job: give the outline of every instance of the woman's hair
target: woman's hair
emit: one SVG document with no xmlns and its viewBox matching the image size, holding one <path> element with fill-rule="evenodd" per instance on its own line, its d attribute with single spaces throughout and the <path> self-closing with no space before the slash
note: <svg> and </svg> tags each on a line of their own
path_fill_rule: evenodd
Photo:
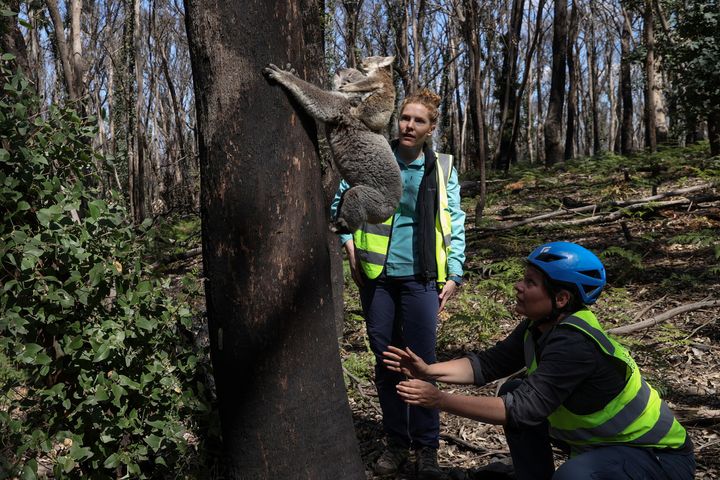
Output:
<svg viewBox="0 0 720 480">
<path fill-rule="evenodd" d="M 440 105 L 441 97 L 427 88 L 424 88 L 405 97 L 401 105 L 400 112 L 402 113 L 406 105 L 414 103 L 420 104 L 426 107 L 430 115 L 431 124 L 436 125 L 439 114 L 438 106 Z"/>
</svg>

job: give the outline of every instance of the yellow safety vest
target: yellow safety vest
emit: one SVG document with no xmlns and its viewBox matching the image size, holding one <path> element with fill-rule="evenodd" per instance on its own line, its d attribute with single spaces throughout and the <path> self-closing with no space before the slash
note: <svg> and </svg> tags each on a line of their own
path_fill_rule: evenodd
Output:
<svg viewBox="0 0 720 480">
<path fill-rule="evenodd" d="M 452 155 L 436 153 L 436 164 L 438 203 L 439 208 L 435 216 L 435 253 L 437 268 L 437 283 L 444 283 L 447 276 L 447 260 L 450 251 L 451 229 L 451 218 L 449 210 L 447 191 L 447 184 L 449 180 L 453 159 Z M 383 270 L 387 257 L 394 214 L 380 224 L 363 224 L 353 235 L 355 250 L 365 276 L 371 279 L 377 278 Z"/>
<path fill-rule="evenodd" d="M 626 384 L 623 390 L 602 409 L 594 413 L 582 415 L 576 414 L 561 405 L 548 417 L 551 437 L 567 442 L 572 447 L 573 453 L 580 452 L 589 446 L 601 444 L 625 444 L 637 446 L 660 448 L 678 448 L 684 445 L 686 438 L 686 431 L 675 418 L 667 405 L 658 394 L 642 377 L 636 364 L 625 348 L 605 333 L 593 313 L 588 310 L 581 310 L 562 320 L 557 326 L 574 328 L 582 332 L 598 344 L 604 354 L 622 361 L 626 366 Z M 534 347 L 534 343 L 529 328 L 525 333 L 525 360 L 529 376 L 537 369 Z"/>
</svg>

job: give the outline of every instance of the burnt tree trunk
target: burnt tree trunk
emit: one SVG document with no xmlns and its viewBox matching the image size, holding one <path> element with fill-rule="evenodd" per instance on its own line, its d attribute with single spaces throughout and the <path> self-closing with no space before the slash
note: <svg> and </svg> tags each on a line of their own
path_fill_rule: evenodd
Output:
<svg viewBox="0 0 720 480">
<path fill-rule="evenodd" d="M 620 153 L 626 155 L 633 152 L 633 104 L 630 53 L 631 55 L 630 42 L 632 34 L 629 13 L 623 9 L 623 24 L 621 36 L 621 52 L 620 87 L 622 94 L 622 118 L 620 130 Z"/>
<path fill-rule="evenodd" d="M 579 79 L 576 50 L 576 45 L 579 32 L 579 11 L 577 3 L 573 0 L 571 13 L 567 44 L 567 62 L 569 78 L 569 84 L 567 108 L 567 119 L 565 143 L 564 160 L 570 160 L 574 158 L 576 154 L 575 145 L 575 138 L 578 125 L 578 89 Z"/>
<path fill-rule="evenodd" d="M 313 119 L 297 114 L 281 89 L 266 82 L 260 71 L 265 64 L 291 62 L 302 77 L 319 84 L 322 64 L 307 60 L 322 39 L 311 33 L 319 24 L 323 5 L 313 0 L 282 2 L 252 1 L 186 0 L 186 19 L 195 87 L 201 173 L 201 206 L 205 287 L 213 367 L 216 380 L 225 455 L 230 478 L 334 478 L 365 479 L 345 392 L 333 320 L 327 226 L 323 202 L 320 167 L 315 145 L 316 132 Z"/>
<path fill-rule="evenodd" d="M 645 148 L 651 152 L 657 151 L 657 123 L 656 116 L 657 106 L 656 102 L 657 96 L 655 82 L 656 73 L 655 58 L 655 41 L 653 11 L 652 0 L 645 0 L 644 23 L 643 33 L 646 51 L 645 66 L 644 106 L 645 140 Z"/>
<path fill-rule="evenodd" d="M 554 20 L 552 50 L 552 68 L 550 94 L 544 131 L 545 139 L 545 164 L 549 166 L 563 161 L 564 152 L 562 140 L 562 118 L 565 92 L 566 74 L 566 62 L 568 29 L 567 20 L 567 2 L 563 0 L 556 0 L 554 10 Z"/>
</svg>

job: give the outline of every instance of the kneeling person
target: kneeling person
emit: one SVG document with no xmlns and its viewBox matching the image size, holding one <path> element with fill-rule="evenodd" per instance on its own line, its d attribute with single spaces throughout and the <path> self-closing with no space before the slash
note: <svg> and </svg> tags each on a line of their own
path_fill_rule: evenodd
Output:
<svg viewBox="0 0 720 480">
<path fill-rule="evenodd" d="M 565 242 L 554 242 L 540 246 L 530 254 L 524 278 L 516 284 L 516 311 L 527 318 L 507 337 L 489 349 L 456 360 L 428 365 L 410 350 L 391 347 L 384 354 L 386 367 L 413 378 L 398 384 L 398 393 L 408 404 L 434 408 L 483 422 L 503 425 L 518 479 L 544 479 L 613 478 L 651 478 L 690 479 L 694 476 L 695 462 L 691 440 L 657 392 L 642 377 L 637 366 L 625 348 L 607 335 L 587 306 L 596 301 L 605 284 L 605 270 L 600 260 L 590 251 L 576 244 Z M 442 392 L 426 380 L 448 383 L 481 385 L 510 375 L 523 367 L 528 368 L 525 379 L 509 381 L 501 388 L 499 397 L 464 396 Z M 555 472 L 550 440 L 570 448 L 570 459 Z"/>
</svg>

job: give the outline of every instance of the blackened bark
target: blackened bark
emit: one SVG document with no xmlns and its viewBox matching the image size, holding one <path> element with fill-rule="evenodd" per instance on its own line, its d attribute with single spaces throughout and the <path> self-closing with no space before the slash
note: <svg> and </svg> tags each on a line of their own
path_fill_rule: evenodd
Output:
<svg viewBox="0 0 720 480">
<path fill-rule="evenodd" d="M 569 160 L 575 157 L 575 138 L 577 126 L 578 100 L 578 73 L 576 53 L 576 43 L 579 32 L 579 11 L 576 1 L 573 1 L 572 6 L 568 36 L 567 49 L 567 62 L 569 77 L 569 82 L 566 131 L 564 159 Z"/>
<path fill-rule="evenodd" d="M 710 113 L 707 118 L 708 135 L 710 147 L 710 156 L 716 156 L 720 155 L 720 109 Z"/>
<path fill-rule="evenodd" d="M 652 0 L 645 0 L 644 23 L 643 33 L 646 50 L 645 69 L 644 101 L 645 129 L 645 148 L 651 152 L 655 152 L 657 148 L 656 94 L 655 89 L 655 48 L 654 25 Z"/>
<path fill-rule="evenodd" d="M 29 68 L 26 43 L 18 25 L 17 16 L 3 16 L 0 16 L 0 52 L 5 53 L 9 53 L 15 56 L 14 63 L 26 76 L 32 76 Z M 11 0 L 6 2 L 6 8 L 12 12 L 18 13 L 20 9 L 20 4 L 19 0 Z"/>
<path fill-rule="evenodd" d="M 568 27 L 567 22 L 567 0 L 556 0 L 554 10 L 554 22 L 552 48 L 552 71 L 550 92 L 547 115 L 545 123 L 545 165 L 551 165 L 563 161 L 562 118 L 565 92 L 566 72 L 567 40 Z"/>
<path fill-rule="evenodd" d="M 630 40 L 632 35 L 628 13 L 624 11 L 623 25 L 621 37 L 621 56 L 620 85 L 622 96 L 622 120 L 620 128 L 621 143 L 620 144 L 620 153 L 626 155 L 633 152 L 633 103 L 632 92 L 630 50 Z"/>
<path fill-rule="evenodd" d="M 307 25 L 320 25 L 321 4 L 314 0 L 282 2 L 254 1 L 186 0 L 186 19 L 195 87 L 201 173 L 201 206 L 205 284 L 213 366 L 217 388 L 226 461 L 231 478 L 275 479 L 280 478 L 365 478 L 345 393 L 333 319 L 326 216 L 323 204 L 320 165 L 313 142 L 316 134 L 313 120 L 295 112 L 281 88 L 268 84 L 260 72 L 265 64 L 291 61 L 301 77 L 317 83 L 323 63 L 308 61 Z"/>
<path fill-rule="evenodd" d="M 475 155 L 475 167 L 480 171 L 480 193 L 477 200 L 475 212 L 476 224 L 481 220 L 486 200 L 486 177 L 487 147 L 483 106 L 481 74 L 480 67 L 480 49 L 478 37 L 476 33 L 479 7 L 476 0 L 464 0 L 458 10 L 463 37 L 468 49 L 468 57 L 470 65 L 469 78 L 469 110 L 471 115 L 476 148 Z"/>
<path fill-rule="evenodd" d="M 524 9 L 524 0 L 513 0 L 510 21 L 503 45 L 503 63 L 501 73 L 501 84 L 500 95 L 498 99 L 501 106 L 499 114 L 500 125 L 499 144 L 497 153 L 494 160 L 496 169 L 507 172 L 511 163 L 515 161 L 516 150 L 513 138 L 513 131 L 515 127 L 517 102 L 521 101 L 518 97 L 517 60 Z"/>
</svg>

